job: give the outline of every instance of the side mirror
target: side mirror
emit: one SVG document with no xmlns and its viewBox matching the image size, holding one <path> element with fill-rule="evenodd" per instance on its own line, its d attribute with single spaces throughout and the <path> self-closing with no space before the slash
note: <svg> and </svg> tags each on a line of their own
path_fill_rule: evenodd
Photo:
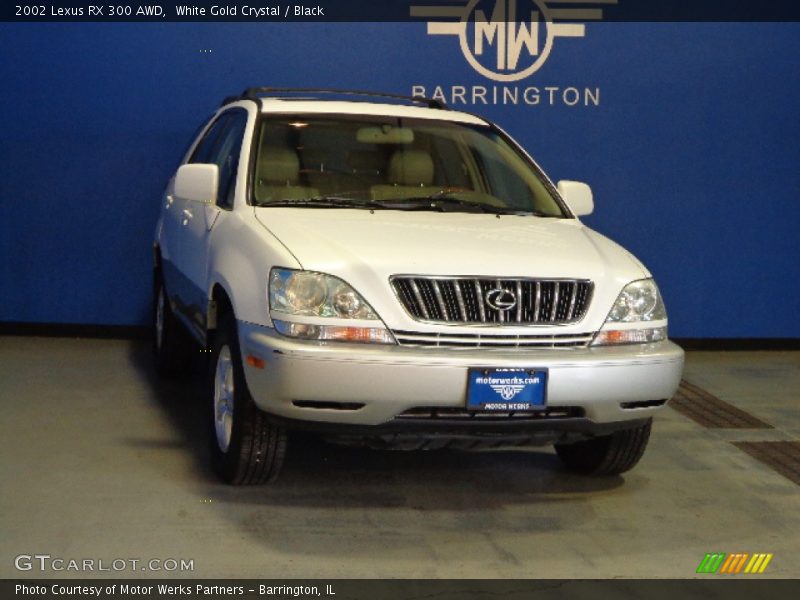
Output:
<svg viewBox="0 0 800 600">
<path fill-rule="evenodd" d="M 565 180 L 560 180 L 556 186 L 561 196 L 566 202 L 573 213 L 577 216 L 582 216 L 591 214 L 594 208 L 593 195 L 590 187 L 586 184 L 581 182 Z"/>
<path fill-rule="evenodd" d="M 181 198 L 205 204 L 213 204 L 217 201 L 219 170 L 218 166 L 214 164 L 204 164 L 197 163 L 181 165 L 175 177 L 174 190 L 175 196 Z"/>
</svg>

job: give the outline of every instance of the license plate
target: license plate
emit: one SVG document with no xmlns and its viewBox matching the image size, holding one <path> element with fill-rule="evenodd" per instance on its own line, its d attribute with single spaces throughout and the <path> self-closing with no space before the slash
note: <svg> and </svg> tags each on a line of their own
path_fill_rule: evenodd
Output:
<svg viewBox="0 0 800 600">
<path fill-rule="evenodd" d="M 467 409 L 498 412 L 540 410 L 546 408 L 546 393 L 547 371 L 540 369 L 476 369 L 469 369 L 469 377 L 467 399 Z"/>
</svg>

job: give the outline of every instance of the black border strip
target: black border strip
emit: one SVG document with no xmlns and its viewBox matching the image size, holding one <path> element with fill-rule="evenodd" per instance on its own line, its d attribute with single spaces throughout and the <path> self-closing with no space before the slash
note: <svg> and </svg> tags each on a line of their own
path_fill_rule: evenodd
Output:
<svg viewBox="0 0 800 600">
<path fill-rule="evenodd" d="M 278 9 L 279 14 L 257 15 L 245 11 L 245 6 L 260 8 L 265 3 L 255 3 L 249 0 L 228 0 L 224 3 L 213 0 L 194 0 L 188 4 L 199 9 L 179 15 L 177 9 L 179 3 L 163 5 L 163 14 L 138 14 L 140 3 L 119 3 L 129 14 L 112 11 L 108 5 L 102 6 L 103 14 L 89 13 L 89 5 L 81 0 L 51 0 L 39 8 L 29 3 L 0 5 L 0 21 L 13 22 L 246 22 L 254 23 L 275 22 L 416 22 L 458 20 L 454 17 L 412 15 L 412 7 L 435 9 L 441 7 L 465 7 L 469 0 L 317 0 L 313 2 L 269 3 L 265 5 Z M 559 8 L 602 10 L 602 21 L 613 22 L 800 22 L 800 3 L 790 0 L 619 0 L 613 3 L 606 0 L 569 0 L 569 5 L 553 3 Z M 320 11 L 296 13 L 296 6 L 319 7 Z M 213 5 L 224 7 L 225 11 L 212 13 Z M 488 0 L 481 5 L 484 11 L 494 5 Z M 580 18 L 561 17 L 579 22 Z"/>
<path fill-rule="evenodd" d="M 791 557 L 776 555 L 765 575 L 694 574 L 694 563 L 699 563 L 703 555 L 693 555 L 691 571 L 686 576 L 694 579 L 619 579 L 601 580 L 527 579 L 459 580 L 449 579 L 429 580 L 390 579 L 386 580 L 366 579 L 357 580 L 331 579 L 284 580 L 268 579 L 185 579 L 178 577 L 157 580 L 137 579 L 0 579 L 0 593 L 5 597 L 40 598 L 44 596 L 73 598 L 77 595 L 54 594 L 53 589 L 89 586 L 98 590 L 100 599 L 121 598 L 164 599 L 168 598 L 261 599 L 265 598 L 288 599 L 327 598 L 347 600 L 413 600 L 423 598 L 436 598 L 440 600 L 469 600 L 502 598 L 508 600 L 560 600 L 573 597 L 607 599 L 651 598 L 655 600 L 674 598 L 735 600 L 758 597 L 787 598 L 796 597 L 800 586 L 797 579 L 777 579 L 767 578 L 783 560 L 786 569 L 791 569 Z M 162 584 L 181 586 L 183 590 L 162 593 L 157 587 Z M 16 593 L 16 586 L 38 586 L 39 592 Z M 123 591 L 122 586 L 127 585 L 147 588 L 134 594 Z M 263 595 L 259 586 L 272 587 L 274 591 Z M 676 560 L 681 560 L 686 553 L 677 552 Z"/>
</svg>

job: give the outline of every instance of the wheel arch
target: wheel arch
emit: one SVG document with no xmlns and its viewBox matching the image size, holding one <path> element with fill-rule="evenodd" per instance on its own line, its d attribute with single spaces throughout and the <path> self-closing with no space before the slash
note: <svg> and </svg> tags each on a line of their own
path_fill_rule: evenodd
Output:
<svg viewBox="0 0 800 600">
<path fill-rule="evenodd" d="M 209 303 L 207 319 L 207 336 L 211 336 L 217 328 L 225 314 L 231 314 L 235 316 L 236 313 L 231 293 L 225 284 L 219 281 L 215 281 L 212 285 L 209 295 Z"/>
</svg>

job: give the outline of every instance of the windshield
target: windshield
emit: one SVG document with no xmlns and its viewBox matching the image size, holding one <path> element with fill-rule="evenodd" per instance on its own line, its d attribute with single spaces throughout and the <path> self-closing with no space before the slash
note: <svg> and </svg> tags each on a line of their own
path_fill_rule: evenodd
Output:
<svg viewBox="0 0 800 600">
<path fill-rule="evenodd" d="M 499 214 L 532 214 L 549 217 L 566 217 L 565 213 L 551 192 L 544 176 L 500 134 L 489 127 L 423 119 L 312 114 L 269 116 L 261 120 L 253 177 L 253 203 L 259 206 L 296 206 L 320 208 L 359 208 L 401 210 L 436 210 L 444 212 L 489 212 Z"/>
</svg>

